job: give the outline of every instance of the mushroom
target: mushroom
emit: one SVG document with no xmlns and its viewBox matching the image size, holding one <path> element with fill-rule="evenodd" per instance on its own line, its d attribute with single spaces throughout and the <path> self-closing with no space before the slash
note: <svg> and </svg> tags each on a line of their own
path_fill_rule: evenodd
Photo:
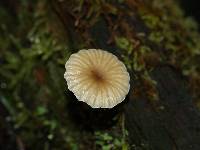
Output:
<svg viewBox="0 0 200 150">
<path fill-rule="evenodd" d="M 114 55 L 106 51 L 98 49 L 91 49 L 85 50 L 85 49 L 71 55 L 65 65 L 66 71 L 64 74 L 64 78 L 66 79 L 69 91 L 72 91 L 78 100 L 85 102 L 93 108 L 112 108 L 124 100 L 128 92 L 130 87 L 129 82 L 130 78 L 126 68 L 124 64 Z"/>
</svg>

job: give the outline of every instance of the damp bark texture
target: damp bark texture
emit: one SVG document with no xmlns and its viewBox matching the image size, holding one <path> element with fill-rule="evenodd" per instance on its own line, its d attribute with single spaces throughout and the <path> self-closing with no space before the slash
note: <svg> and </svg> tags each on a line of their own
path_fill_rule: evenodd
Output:
<svg viewBox="0 0 200 150">
<path fill-rule="evenodd" d="M 185 64 L 183 64 L 186 59 L 193 59 L 187 58 L 186 53 L 192 53 L 193 49 L 186 46 L 188 41 L 186 37 L 195 38 L 191 36 L 190 27 L 185 24 L 181 24 L 181 22 L 187 20 L 182 14 L 178 14 L 179 9 L 177 4 L 171 1 L 163 3 L 157 0 L 151 1 L 130 1 L 128 0 L 121 3 L 108 3 L 100 2 L 98 10 L 93 10 L 92 14 L 85 10 L 94 8 L 93 3 L 87 2 L 80 6 L 80 11 L 72 12 L 67 4 L 60 2 L 53 3 L 54 10 L 67 29 L 67 35 L 72 41 L 72 48 L 77 49 L 76 44 L 78 40 L 84 41 L 86 46 L 99 48 L 107 50 L 116 54 L 124 60 L 128 67 L 131 74 L 131 87 L 129 96 L 125 108 L 125 125 L 128 132 L 128 140 L 131 148 L 141 146 L 145 149 L 158 150 L 167 150 L 171 149 L 176 150 L 198 150 L 200 147 L 199 141 L 200 137 L 200 114 L 193 98 L 189 85 L 189 81 L 190 75 L 183 77 L 184 69 L 184 65 L 193 66 L 189 61 Z M 180 17 L 181 21 L 175 17 Z M 184 31 L 185 27 L 189 31 Z M 182 30 L 187 33 L 181 33 Z M 182 58 L 178 55 L 183 55 Z"/>
</svg>

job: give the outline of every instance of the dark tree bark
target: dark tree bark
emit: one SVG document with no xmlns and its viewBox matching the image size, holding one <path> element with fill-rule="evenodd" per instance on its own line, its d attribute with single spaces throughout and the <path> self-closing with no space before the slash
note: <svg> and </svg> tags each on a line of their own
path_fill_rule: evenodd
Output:
<svg viewBox="0 0 200 150">
<path fill-rule="evenodd" d="M 153 90 L 145 87 L 147 85 L 141 80 L 135 78 L 135 76 L 141 76 L 142 72 L 138 72 L 132 68 L 129 70 L 131 75 L 131 87 L 127 102 L 125 105 L 125 125 L 128 131 L 128 138 L 131 150 L 137 147 L 142 149 L 161 150 L 196 150 L 200 149 L 199 138 L 200 140 L 200 113 L 194 102 L 193 96 L 189 87 L 188 77 L 181 75 L 184 68 L 179 60 L 183 61 L 188 58 L 179 58 L 180 52 L 174 52 L 174 54 L 168 54 L 169 50 L 164 46 L 171 42 L 168 41 L 162 45 L 158 42 L 153 42 L 146 37 L 139 38 L 137 34 L 142 33 L 149 35 L 150 32 L 157 32 L 155 28 L 158 28 L 164 35 L 160 26 L 155 25 L 155 27 L 148 26 L 142 18 L 145 17 L 140 14 L 146 12 L 156 15 L 151 18 L 152 23 L 155 16 L 156 16 L 162 20 L 165 15 L 171 20 L 170 17 L 175 19 L 177 15 L 173 7 L 178 4 L 171 2 L 163 2 L 163 9 L 168 8 L 169 13 L 153 6 L 153 3 L 159 3 L 159 1 L 148 2 L 142 1 L 131 1 L 127 0 L 122 4 L 112 3 L 108 5 L 108 3 L 101 3 L 102 7 L 101 13 L 98 17 L 98 21 L 90 26 L 92 19 L 88 21 L 84 15 L 88 12 L 83 10 L 90 8 L 91 3 L 87 2 L 82 6 L 83 14 L 82 17 L 79 11 L 77 14 L 72 14 L 66 4 L 60 3 L 53 3 L 54 10 L 63 22 L 64 26 L 68 29 L 67 33 L 71 38 L 72 47 L 75 48 L 76 41 L 85 39 L 88 43 L 86 45 L 91 47 L 105 49 L 117 55 L 121 58 L 124 55 L 130 59 L 134 58 L 134 54 L 124 54 L 123 48 L 120 49 L 113 40 L 115 40 L 113 36 L 125 36 L 139 41 L 140 45 L 148 45 L 154 52 L 148 52 L 146 58 L 150 54 L 154 59 L 147 58 L 144 70 L 148 70 L 150 74 L 151 79 L 157 82 L 155 88 L 157 92 L 158 100 L 152 102 L 148 96 L 148 90 Z M 179 22 L 172 19 L 174 21 L 164 22 L 168 26 L 170 26 L 168 30 L 182 37 L 181 31 L 174 31 L 174 28 L 182 30 L 186 27 Z M 184 39 L 173 42 L 174 46 L 180 46 L 187 38 L 184 37 Z M 79 25 L 75 26 L 77 22 L 80 23 L 85 23 L 85 27 L 79 30 Z M 118 9 L 118 14 L 114 14 L 110 13 L 111 9 Z M 193 33 L 184 33 L 184 36 L 189 36 L 189 38 L 196 38 L 191 35 Z M 158 57 L 162 57 L 166 60 L 160 62 Z M 81 32 L 84 37 L 80 37 L 76 32 Z M 128 9 L 129 16 L 126 14 L 125 9 Z M 163 13 L 158 15 L 155 11 L 161 12 Z M 149 71 L 148 64 L 153 70 Z M 171 34 L 169 38 L 175 38 Z M 184 20 L 183 16 L 178 18 Z M 142 8 L 144 12 L 139 12 Z M 79 14 L 81 18 L 76 18 Z M 175 57 L 176 61 L 171 57 Z M 137 51 L 137 46 L 134 45 Z M 184 52 L 182 57 L 185 57 Z M 73 4 L 69 2 L 68 5 Z M 140 94 L 137 94 L 138 90 Z M 133 42 L 132 44 L 137 44 Z M 194 62 L 198 63 L 199 61 Z"/>
<path fill-rule="evenodd" d="M 134 144 L 137 143 L 137 144 L 144 143 L 150 146 L 150 149 L 154 150 L 157 149 L 161 149 L 165 150 L 174 149 L 189 150 L 187 149 L 195 150 L 199 149 L 199 139 L 200 135 L 199 130 L 199 112 L 193 103 L 191 95 L 186 87 L 187 83 L 184 78 L 177 70 L 170 66 L 159 66 L 153 71 L 152 76 L 157 82 L 157 87 L 159 92 L 160 98 L 159 108 L 155 110 L 148 102 L 145 97 L 135 97 L 134 93 L 130 93 L 130 100 L 126 110 L 126 125 L 129 132 L 130 143 Z"/>
</svg>

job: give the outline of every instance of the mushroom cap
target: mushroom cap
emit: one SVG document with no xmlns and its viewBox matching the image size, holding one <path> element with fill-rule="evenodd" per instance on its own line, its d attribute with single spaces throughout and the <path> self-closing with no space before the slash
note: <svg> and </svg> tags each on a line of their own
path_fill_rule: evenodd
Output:
<svg viewBox="0 0 200 150">
<path fill-rule="evenodd" d="M 81 101 L 85 102 L 93 108 L 112 108 L 124 100 L 128 92 L 130 87 L 129 82 L 130 78 L 126 68 L 124 64 L 114 55 L 106 51 L 98 49 L 91 49 L 85 50 L 85 49 L 71 55 L 65 65 L 66 71 L 63 77 L 67 80 L 68 89 L 73 92 L 77 99 Z"/>
</svg>

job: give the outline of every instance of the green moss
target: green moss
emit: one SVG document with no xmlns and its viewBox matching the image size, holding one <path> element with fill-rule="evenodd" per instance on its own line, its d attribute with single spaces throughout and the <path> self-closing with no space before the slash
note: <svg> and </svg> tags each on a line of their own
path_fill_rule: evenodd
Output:
<svg viewBox="0 0 200 150">
<path fill-rule="evenodd" d="M 148 38 L 149 38 L 150 41 L 155 43 L 159 43 L 163 41 L 164 39 L 164 37 L 162 33 L 158 32 L 154 31 L 156 32 L 151 32 Z"/>
<path fill-rule="evenodd" d="M 96 139 L 96 143 L 95 141 L 97 147 L 101 148 L 103 150 L 111 150 L 109 149 L 117 150 L 119 149 L 128 150 L 128 146 L 127 143 L 125 143 L 123 138 L 120 139 L 116 137 L 114 137 L 106 132 L 105 133 L 97 131 L 98 132 L 95 132 Z"/>
<path fill-rule="evenodd" d="M 152 14 L 152 15 L 147 12 L 146 13 L 142 11 L 139 11 L 139 12 L 141 16 L 141 20 L 142 18 L 148 28 L 153 29 L 155 29 L 158 25 L 160 21 L 159 17 Z"/>
<path fill-rule="evenodd" d="M 124 50 L 130 55 L 132 53 L 133 49 L 133 45 L 132 44 L 127 38 L 123 37 L 116 37 L 115 39 L 116 45 L 120 48 Z"/>
</svg>

